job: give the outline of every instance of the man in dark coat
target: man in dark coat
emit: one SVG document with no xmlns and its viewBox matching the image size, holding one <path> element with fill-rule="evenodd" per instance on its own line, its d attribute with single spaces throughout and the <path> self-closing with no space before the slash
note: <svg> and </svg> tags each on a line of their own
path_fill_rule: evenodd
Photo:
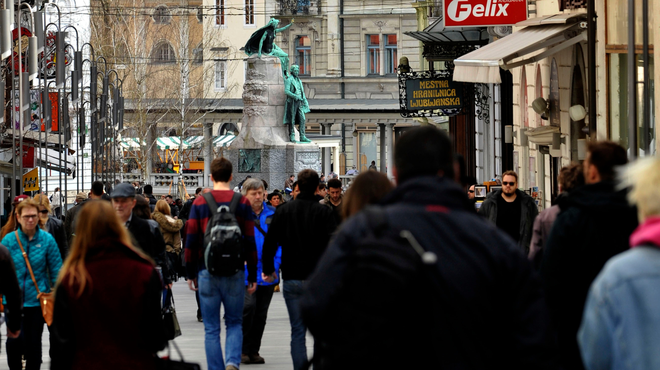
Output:
<svg viewBox="0 0 660 370">
<path fill-rule="evenodd" d="M 148 184 L 144 186 L 144 195 L 149 201 L 150 208 L 152 213 L 154 211 L 157 200 L 153 194 L 153 186 Z"/>
<path fill-rule="evenodd" d="M 511 239 L 489 222 L 475 214 L 463 190 L 453 179 L 451 143 L 447 135 L 432 126 L 424 126 L 407 132 L 396 140 L 394 173 L 399 186 L 383 200 L 377 211 L 387 223 L 382 239 L 375 239 L 371 218 L 364 211 L 345 221 L 307 282 L 300 306 L 304 319 L 315 339 L 314 369 L 350 368 L 491 369 L 550 369 L 553 350 L 548 316 L 538 278 L 523 254 Z M 438 257 L 424 267 L 417 252 L 412 252 L 421 266 L 408 272 L 409 279 L 393 281 L 382 281 L 365 271 L 376 271 L 374 260 L 360 260 L 365 243 L 389 248 L 393 260 L 410 257 L 391 246 L 378 243 L 384 239 L 397 240 L 405 251 L 422 248 Z M 412 234 L 416 244 L 402 236 Z M 287 252 L 283 251 L 283 270 Z M 351 310 L 349 317 L 339 314 Z"/>
<path fill-rule="evenodd" d="M 8 337 L 11 338 L 16 338 L 20 335 L 21 324 L 22 306 L 21 289 L 18 283 L 17 277 L 12 258 L 8 250 L 4 246 L 0 244 L 0 297 L 3 297 L 6 302 L 5 309 Z"/>
<path fill-rule="evenodd" d="M 78 213 L 87 200 L 88 199 L 81 199 L 81 194 L 84 193 L 79 193 L 76 198 L 76 204 L 74 207 L 67 211 L 65 219 L 64 226 L 65 233 L 69 247 L 73 242 L 73 238 L 75 231 L 75 223 L 76 217 Z M 103 194 L 103 183 L 100 181 L 93 181 L 89 199 L 102 199 Z"/>
<path fill-rule="evenodd" d="M 589 145 L 587 156 L 584 163 L 585 186 L 575 189 L 559 203 L 560 213 L 554 223 L 550 233 L 542 260 L 540 273 L 545 283 L 549 308 L 557 334 L 559 346 L 559 357 L 564 370 L 584 369 L 577 342 L 577 336 L 589 287 L 608 259 L 617 254 L 629 249 L 629 237 L 637 226 L 638 222 L 636 209 L 628 204 L 625 190 L 617 190 L 614 181 L 616 167 L 627 164 L 627 156 L 624 148 L 613 142 L 598 142 Z"/>
</svg>

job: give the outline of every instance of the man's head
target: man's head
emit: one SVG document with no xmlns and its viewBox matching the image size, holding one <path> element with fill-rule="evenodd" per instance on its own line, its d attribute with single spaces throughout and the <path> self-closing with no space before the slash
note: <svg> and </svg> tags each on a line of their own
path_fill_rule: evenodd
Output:
<svg viewBox="0 0 660 370">
<path fill-rule="evenodd" d="M 338 202 L 340 200 L 342 191 L 342 185 L 341 180 L 337 179 L 332 179 L 327 182 L 328 188 L 328 194 L 330 195 L 330 199 L 334 202 Z"/>
<path fill-rule="evenodd" d="M 81 203 L 87 199 L 87 194 L 84 192 L 79 192 L 76 196 L 75 200 L 77 204 L 78 203 Z"/>
<path fill-rule="evenodd" d="M 92 183 L 91 192 L 91 199 L 101 199 L 101 198 L 103 194 L 103 189 L 104 187 L 102 181 L 95 181 Z"/>
<path fill-rule="evenodd" d="M 198 187 L 195 191 L 195 197 L 199 196 L 202 192 L 203 188 L 202 187 Z"/>
<path fill-rule="evenodd" d="M 592 184 L 604 181 L 614 181 L 616 174 L 616 167 L 625 165 L 628 161 L 627 157 L 626 150 L 618 144 L 610 141 L 590 142 L 587 149 L 587 155 L 583 163 L 584 175 L 586 184 Z"/>
<path fill-rule="evenodd" d="M 582 164 L 574 163 L 570 165 L 562 168 L 559 173 L 558 180 L 561 192 L 568 192 L 572 190 L 585 184 L 583 169 Z"/>
<path fill-rule="evenodd" d="M 371 165 L 375 165 L 375 161 L 373 159 L 371 162 Z"/>
<path fill-rule="evenodd" d="M 297 182 L 300 192 L 306 194 L 310 194 L 310 195 L 315 193 L 319 183 L 319 177 L 316 171 L 309 169 L 305 169 L 298 173 L 298 180 Z"/>
<path fill-rule="evenodd" d="M 475 197 L 475 184 L 472 184 L 474 185 L 469 186 L 467 195 L 469 199 L 474 199 Z"/>
<path fill-rule="evenodd" d="M 169 194 L 165 197 L 166 202 L 170 205 L 174 204 L 173 196 Z"/>
<path fill-rule="evenodd" d="M 291 195 L 294 200 L 295 200 L 300 192 L 299 186 L 297 181 L 293 183 L 292 188 L 293 189 Z"/>
<path fill-rule="evenodd" d="M 411 179 L 422 176 L 442 176 L 453 180 L 453 158 L 451 145 L 451 141 L 447 135 L 442 131 L 432 126 L 422 126 L 410 130 L 397 139 L 394 155 L 394 168 L 393 170 L 399 184 Z"/>
<path fill-rule="evenodd" d="M 294 181 L 295 180 L 295 176 L 294 175 L 290 175 L 289 178 L 290 181 Z"/>
<path fill-rule="evenodd" d="M 515 193 L 518 188 L 518 176 L 516 172 L 510 170 L 503 173 L 502 179 L 502 190 L 503 194 L 507 196 L 511 196 Z"/>
<path fill-rule="evenodd" d="M 290 70 L 292 75 L 297 77 L 299 74 L 299 66 L 294 64 L 294 65 L 291 66 Z"/>
<path fill-rule="evenodd" d="M 325 198 L 325 197 L 327 194 L 327 189 L 326 184 L 321 182 L 322 183 L 319 183 L 316 194 L 320 196 Z"/>
<path fill-rule="evenodd" d="M 61 188 L 57 187 L 55 188 L 55 192 L 57 192 L 61 190 L 59 189 Z"/>
<path fill-rule="evenodd" d="M 135 189 L 129 184 L 119 184 L 114 190 L 111 195 L 112 205 L 121 221 L 125 223 L 129 219 L 136 204 L 135 193 Z"/>
<path fill-rule="evenodd" d="M 153 186 L 148 184 L 144 186 L 143 191 L 145 195 L 153 195 Z"/>
<path fill-rule="evenodd" d="M 263 204 L 264 194 L 264 186 L 261 180 L 251 178 L 246 180 L 243 185 L 241 192 L 250 202 L 253 208 L 259 207 Z"/>
<path fill-rule="evenodd" d="M 214 159 L 211 163 L 211 177 L 214 183 L 221 182 L 226 183 L 231 182 L 232 176 L 233 167 L 230 161 L 223 157 Z"/>
</svg>

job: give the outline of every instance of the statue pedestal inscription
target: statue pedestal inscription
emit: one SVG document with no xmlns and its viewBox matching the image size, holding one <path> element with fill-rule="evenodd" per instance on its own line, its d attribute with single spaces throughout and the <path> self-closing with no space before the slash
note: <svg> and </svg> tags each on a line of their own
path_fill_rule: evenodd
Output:
<svg viewBox="0 0 660 370">
<path fill-rule="evenodd" d="M 283 122 L 286 97 L 280 59 L 276 57 L 265 55 L 259 58 L 256 55 L 249 57 L 243 96 L 244 109 L 241 131 L 224 152 L 224 156 L 231 161 L 234 167 L 234 179 L 232 186 L 243 180 L 247 175 L 267 181 L 269 185 L 269 190 L 282 189 L 288 176 L 308 168 L 321 172 L 319 150 L 318 145 L 293 143 L 289 141 L 289 129 Z"/>
</svg>

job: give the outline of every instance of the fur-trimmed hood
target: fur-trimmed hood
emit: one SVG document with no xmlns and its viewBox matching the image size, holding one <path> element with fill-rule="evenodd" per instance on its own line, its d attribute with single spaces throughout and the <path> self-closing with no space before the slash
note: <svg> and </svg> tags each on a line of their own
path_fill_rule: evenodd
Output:
<svg viewBox="0 0 660 370">
<path fill-rule="evenodd" d="M 156 211 L 152 213 L 152 217 L 159 225 L 163 231 L 168 232 L 178 232 L 182 229 L 183 225 L 183 221 L 179 219 L 175 219 L 172 217 Z"/>
</svg>

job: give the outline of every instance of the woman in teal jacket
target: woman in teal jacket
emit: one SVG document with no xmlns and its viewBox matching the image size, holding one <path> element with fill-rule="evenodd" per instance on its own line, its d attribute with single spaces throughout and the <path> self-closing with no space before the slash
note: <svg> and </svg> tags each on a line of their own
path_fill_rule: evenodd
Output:
<svg viewBox="0 0 660 370">
<path fill-rule="evenodd" d="M 42 337 L 44 322 L 39 302 L 37 298 L 37 291 L 22 253 L 21 244 L 26 254 L 32 268 L 40 292 L 50 292 L 55 283 L 62 264 L 61 256 L 55 239 L 47 232 L 38 228 L 39 218 L 39 205 L 32 199 L 26 199 L 18 204 L 16 210 L 16 217 L 19 227 L 15 232 L 8 233 L 2 240 L 2 244 L 6 246 L 12 256 L 19 284 L 22 290 L 24 311 L 19 338 L 11 338 L 7 340 L 7 350 L 8 362 L 10 370 L 20 370 L 22 366 L 21 356 L 25 356 L 27 369 L 40 369 L 42 353 Z"/>
</svg>

